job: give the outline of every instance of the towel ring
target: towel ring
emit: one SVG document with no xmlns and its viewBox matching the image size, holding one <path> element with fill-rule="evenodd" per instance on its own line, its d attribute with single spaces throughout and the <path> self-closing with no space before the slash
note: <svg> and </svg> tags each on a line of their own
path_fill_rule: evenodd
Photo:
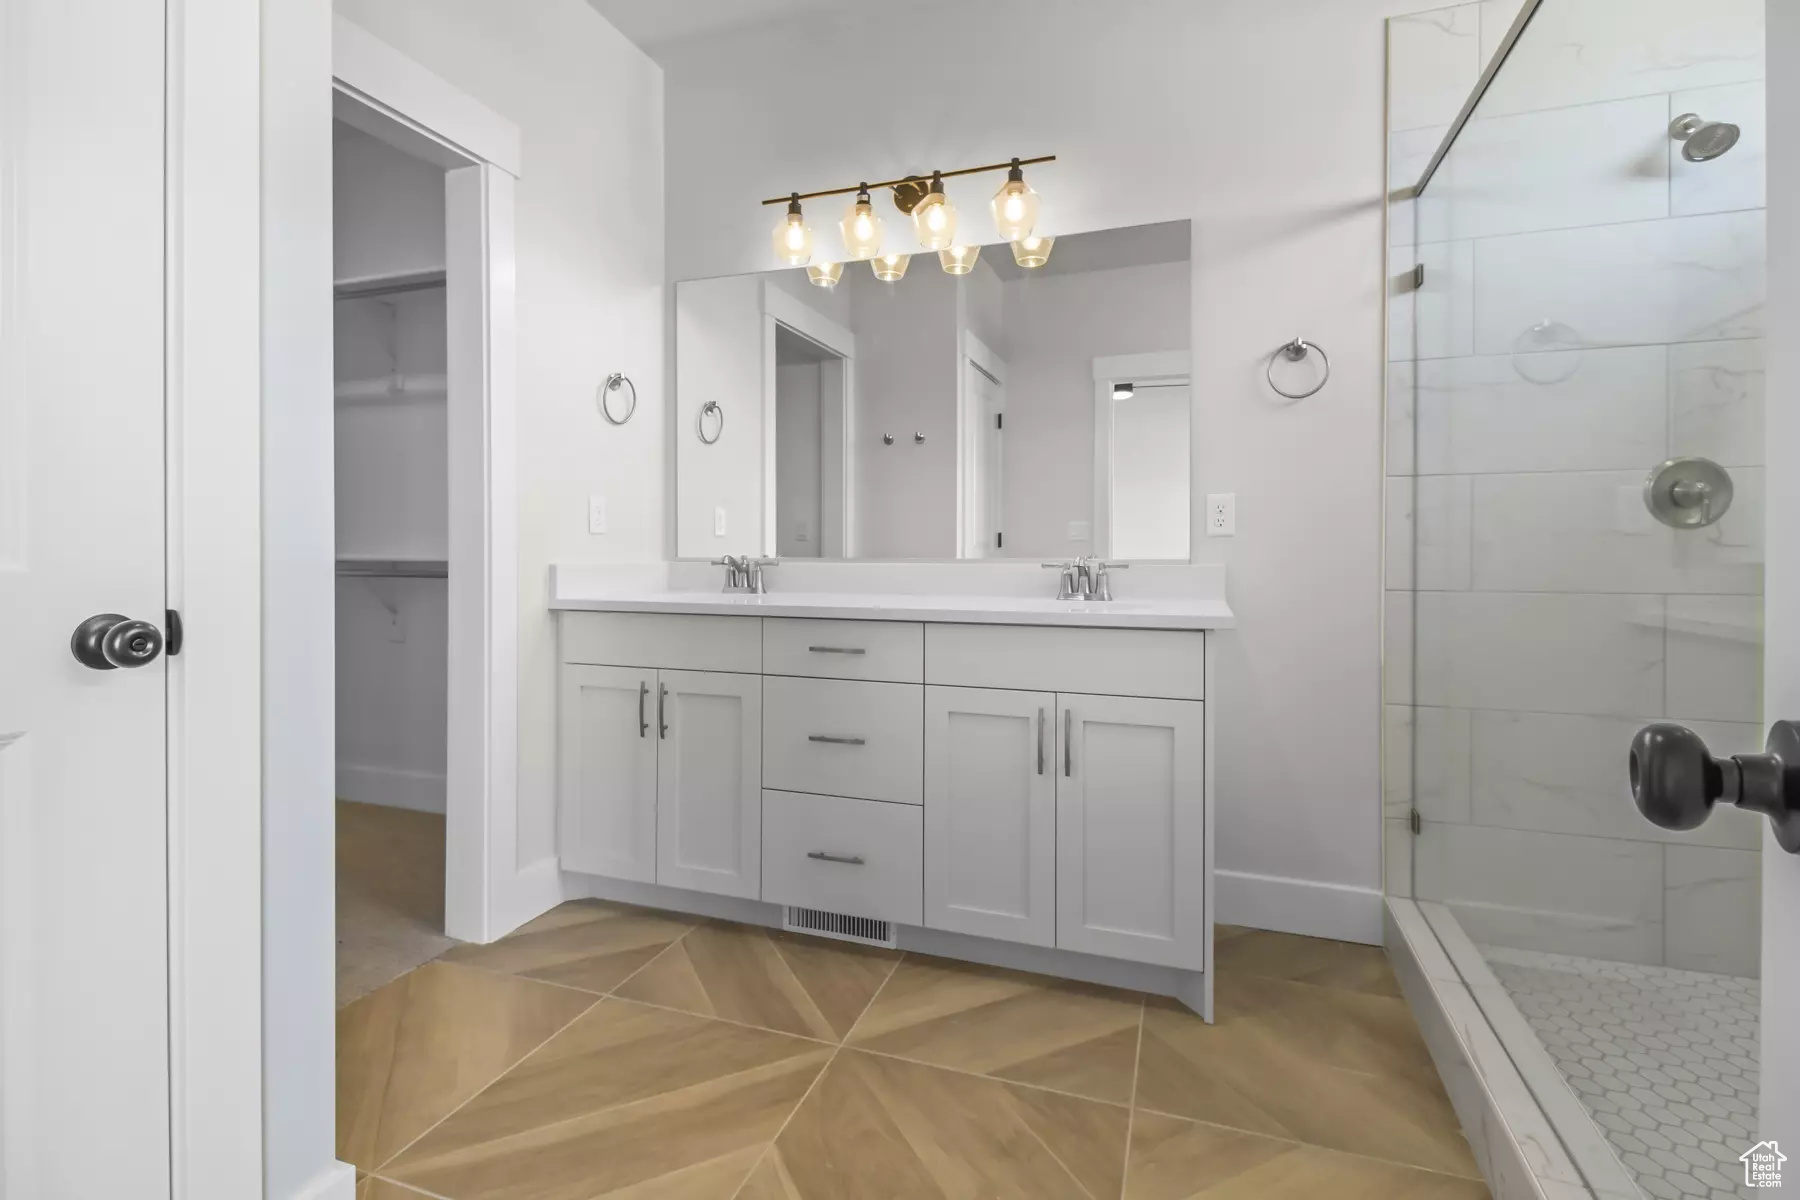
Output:
<svg viewBox="0 0 1800 1200">
<path fill-rule="evenodd" d="M 608 376 L 598 395 L 599 407 L 605 419 L 614 426 L 626 424 L 634 414 L 637 401 L 635 386 L 623 373 L 614 373 Z M 611 395 L 620 390 L 622 386 L 630 389 L 630 402 L 622 416 L 614 416 L 611 405 Z"/>
<path fill-rule="evenodd" d="M 1278 395 L 1290 400 L 1306 399 L 1318 393 L 1329 381 L 1331 370 L 1330 360 L 1323 348 L 1300 337 L 1280 347 L 1270 356 L 1266 372 L 1269 385 Z M 1273 370 L 1278 357 L 1293 363 L 1301 363 L 1311 352 L 1317 352 L 1324 365 L 1324 375 L 1312 389 L 1302 392 L 1287 392 L 1274 382 Z"/>
<path fill-rule="evenodd" d="M 715 444 L 722 435 L 724 424 L 724 416 L 722 408 L 716 401 L 707 401 L 696 416 L 696 435 L 703 444 L 710 445 Z M 717 423 L 711 437 L 706 435 L 705 420 L 708 414 L 716 414 Z"/>
</svg>

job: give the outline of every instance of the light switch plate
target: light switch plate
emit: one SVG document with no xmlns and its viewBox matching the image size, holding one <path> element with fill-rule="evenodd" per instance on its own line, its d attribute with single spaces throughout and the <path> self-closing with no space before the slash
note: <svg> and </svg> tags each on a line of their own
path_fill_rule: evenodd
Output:
<svg viewBox="0 0 1800 1200">
<path fill-rule="evenodd" d="M 720 537 L 725 536 L 727 531 L 727 524 L 726 509 L 722 506 L 716 506 L 714 512 L 713 532 L 715 536 Z"/>
<path fill-rule="evenodd" d="M 1206 535 L 1210 537 L 1226 537 L 1235 535 L 1235 494 L 1211 494 L 1207 497 L 1206 520 Z"/>
<path fill-rule="evenodd" d="M 607 531 L 606 499 L 604 495 L 594 494 L 588 497 L 588 532 L 592 535 L 604 535 Z"/>
<path fill-rule="evenodd" d="M 1073 520 L 1068 522 L 1067 529 L 1067 539 L 1072 542 L 1085 542 L 1091 540 L 1091 522 L 1083 520 Z"/>
</svg>

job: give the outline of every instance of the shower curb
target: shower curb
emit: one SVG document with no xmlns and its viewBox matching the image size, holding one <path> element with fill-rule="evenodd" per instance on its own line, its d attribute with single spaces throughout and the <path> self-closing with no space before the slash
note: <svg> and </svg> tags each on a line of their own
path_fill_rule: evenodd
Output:
<svg viewBox="0 0 1800 1200">
<path fill-rule="evenodd" d="M 1588 1147 L 1596 1130 L 1558 1074 L 1556 1081 L 1577 1109 L 1571 1110 L 1552 1096 L 1552 1106 L 1563 1119 L 1562 1129 L 1546 1111 L 1496 1031 L 1476 994 L 1436 932 L 1454 919 L 1446 912 L 1434 923 L 1424 910 L 1442 907 L 1389 896 L 1384 909 L 1385 943 L 1403 994 L 1413 1012 L 1483 1176 L 1496 1200 L 1641 1200 L 1642 1193 L 1608 1149 L 1604 1160 L 1585 1153 L 1582 1173 L 1564 1140 Z M 1490 1005 L 1510 1002 L 1494 980 L 1493 993 L 1485 996 Z M 1455 948 L 1465 963 L 1474 946 Z M 1565 1130 L 1572 1118 L 1581 1124 Z M 1487 991 L 1478 978 L 1474 987 Z"/>
</svg>

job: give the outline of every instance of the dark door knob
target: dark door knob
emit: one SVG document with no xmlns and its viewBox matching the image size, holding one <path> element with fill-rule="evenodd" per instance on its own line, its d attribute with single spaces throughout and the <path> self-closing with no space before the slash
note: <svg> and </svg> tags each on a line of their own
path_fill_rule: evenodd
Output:
<svg viewBox="0 0 1800 1200">
<path fill-rule="evenodd" d="M 1645 726 L 1633 739 L 1628 767 L 1634 801 L 1646 819 L 1664 828 L 1687 831 L 1702 824 L 1720 800 L 1766 815 L 1772 821 L 1779 844 L 1788 852 L 1800 854 L 1800 722 L 1777 721 L 1770 729 L 1765 753 L 1715 757 L 1696 733 L 1680 725 L 1662 723 Z"/>
<path fill-rule="evenodd" d="M 97 670 L 140 667 L 153 661 L 163 652 L 164 636 L 153 624 L 111 613 L 92 616 L 78 625 L 71 639 L 71 650 L 75 658 L 85 666 Z"/>
</svg>

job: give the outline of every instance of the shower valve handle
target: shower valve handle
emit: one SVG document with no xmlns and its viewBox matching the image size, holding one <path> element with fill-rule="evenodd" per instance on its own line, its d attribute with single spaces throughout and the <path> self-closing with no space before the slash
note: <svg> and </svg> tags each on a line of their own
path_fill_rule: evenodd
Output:
<svg viewBox="0 0 1800 1200">
<path fill-rule="evenodd" d="M 1647 725 L 1635 737 L 1630 750 L 1629 771 L 1633 798 L 1641 813 L 1655 825 L 1674 830 L 1690 830 L 1702 825 L 1720 800 L 1767 816 L 1774 827 L 1778 843 L 1790 853 L 1800 854 L 1800 722 L 1778 721 L 1771 728 L 1764 753 L 1714 757 L 1698 734 L 1683 726 L 1666 723 Z"/>
</svg>

